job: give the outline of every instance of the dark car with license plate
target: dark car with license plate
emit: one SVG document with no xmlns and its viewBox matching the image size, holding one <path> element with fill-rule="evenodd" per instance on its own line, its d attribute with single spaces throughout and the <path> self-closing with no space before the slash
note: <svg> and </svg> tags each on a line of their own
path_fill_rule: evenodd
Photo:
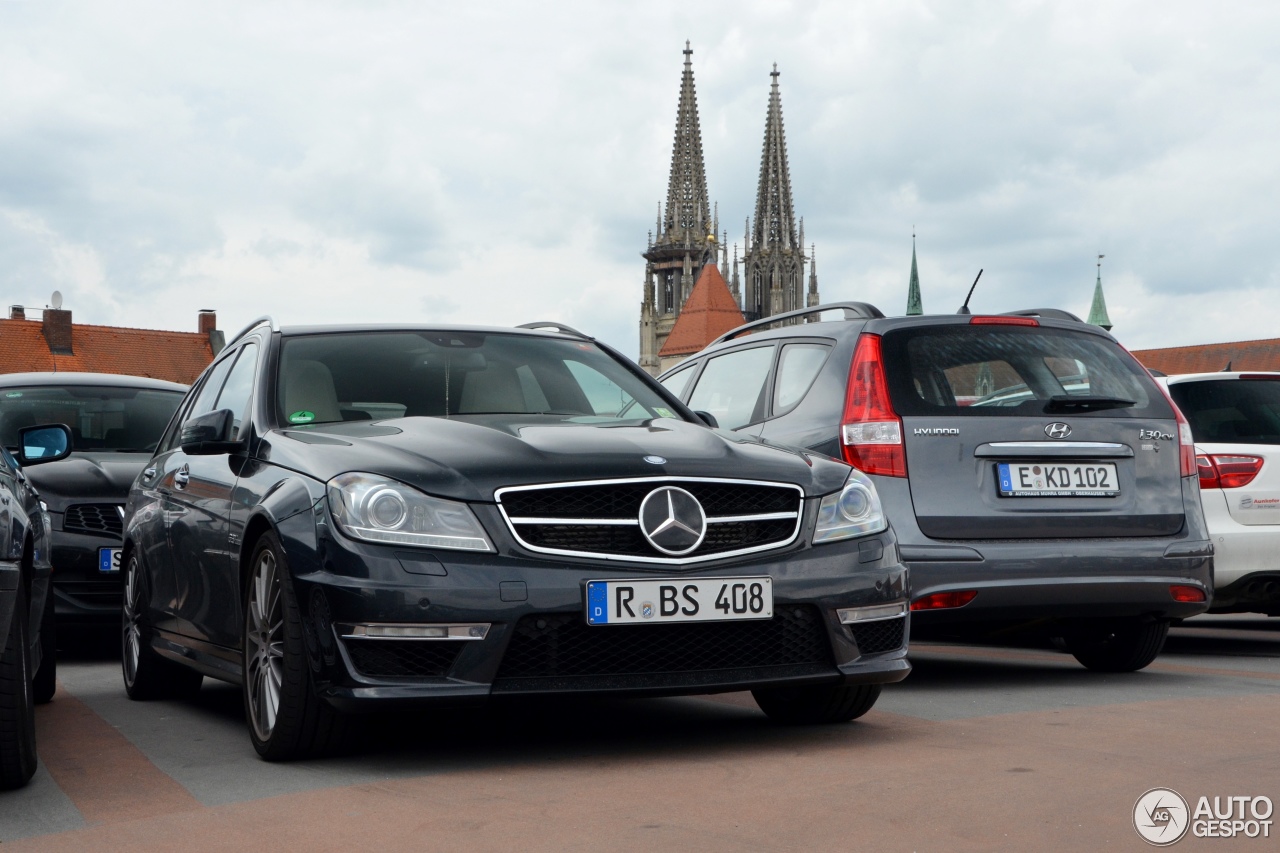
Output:
<svg viewBox="0 0 1280 853">
<path fill-rule="evenodd" d="M 195 383 L 130 494 L 126 517 L 123 676 L 130 698 L 190 694 L 205 676 L 241 684 L 252 743 L 269 761 L 318 754 L 339 743 L 347 711 L 403 703 L 472 703 L 495 697 L 575 693 L 665 695 L 750 689 L 768 716 L 786 722 L 837 722 L 865 714 L 885 683 L 905 678 L 908 580 L 870 478 L 841 462 L 716 431 L 630 362 L 602 343 L 555 323 L 514 329 L 422 326 L 276 328 L 266 319 L 241 333 Z"/>
<path fill-rule="evenodd" d="M 110 374 L 65 372 L 7 374 L 0 377 L 0 444 L 16 448 L 20 429 L 36 424 L 63 423 L 70 428 L 73 450 L 68 457 L 26 472 L 47 506 L 53 524 L 52 563 L 54 569 L 52 594 L 48 603 L 57 625 L 115 627 L 119 624 L 123 589 L 120 570 L 124 507 L 130 487 L 153 452 L 188 386 L 156 379 Z"/>
<path fill-rule="evenodd" d="M 1213 549 L 1201 508 L 1194 446 L 1186 421 L 1155 381 L 1108 333 L 1063 311 L 1044 309 L 989 316 L 962 314 L 888 318 L 866 303 L 843 303 L 798 311 L 742 325 L 661 377 L 661 382 L 693 409 L 706 411 L 735 432 L 844 459 L 871 477 L 884 503 L 912 579 L 912 637 L 998 637 L 1029 632 L 1059 638 L 1082 664 L 1098 670 L 1127 671 L 1143 668 L 1159 654 L 1171 620 L 1204 612 L 1212 592 Z M 823 313 L 839 310 L 842 318 L 817 323 Z"/>
</svg>

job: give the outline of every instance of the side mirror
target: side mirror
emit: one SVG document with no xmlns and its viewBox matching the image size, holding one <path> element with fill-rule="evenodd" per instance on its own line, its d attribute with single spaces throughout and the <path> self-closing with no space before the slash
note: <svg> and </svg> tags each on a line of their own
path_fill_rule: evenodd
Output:
<svg viewBox="0 0 1280 853">
<path fill-rule="evenodd" d="M 719 425 L 717 419 L 711 413 L 704 411 L 696 411 L 693 413 L 708 426 L 714 429 L 718 429 Z"/>
<path fill-rule="evenodd" d="M 186 421 L 181 427 L 180 440 L 181 450 L 188 455 L 213 455 L 233 452 L 242 448 L 242 443 L 235 440 L 232 410 L 222 409 L 205 413 Z"/>
<path fill-rule="evenodd" d="M 20 428 L 19 433 L 19 451 L 16 458 L 25 467 L 59 460 L 68 456 L 72 449 L 72 434 L 70 428 L 61 424 L 52 424 Z"/>
</svg>

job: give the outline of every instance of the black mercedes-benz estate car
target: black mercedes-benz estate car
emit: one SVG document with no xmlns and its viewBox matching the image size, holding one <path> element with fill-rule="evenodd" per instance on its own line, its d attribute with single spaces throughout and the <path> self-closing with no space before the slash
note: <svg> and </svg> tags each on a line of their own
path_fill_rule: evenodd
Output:
<svg viewBox="0 0 1280 853">
<path fill-rule="evenodd" d="M 0 445 L 0 791 L 25 786 L 37 768 L 34 703 L 51 700 L 55 685 L 55 658 L 42 637 L 49 628 L 45 603 L 50 593 L 50 520 L 27 476 L 27 468 L 66 457 L 71 445 L 69 428 L 60 424 L 27 427 L 19 430 L 12 448 Z"/>
<path fill-rule="evenodd" d="M 0 443 L 15 448 L 20 428 L 38 424 L 67 424 L 73 437 L 70 457 L 30 470 L 27 475 L 47 505 L 53 524 L 53 592 L 47 603 L 60 625 L 115 627 L 119 624 L 122 598 L 121 563 L 124 506 L 131 484 L 146 464 L 188 386 L 154 379 L 110 374 L 49 372 L 0 375 Z M 46 636 L 46 643 L 52 643 L 51 630 Z"/>
<path fill-rule="evenodd" d="M 885 505 L 912 579 L 912 636 L 1000 637 L 1029 632 L 1057 638 L 1087 667 L 1107 671 L 1141 670 L 1159 655 L 1171 620 L 1204 612 L 1212 595 L 1213 549 L 1201 506 L 1194 446 L 1186 419 L 1142 366 L 1105 331 L 1061 310 L 1041 309 L 986 316 L 962 314 L 888 317 L 866 303 L 843 303 L 801 310 L 743 325 L 662 376 L 660 381 L 693 409 L 709 411 L 728 430 L 845 459 L 872 478 Z M 809 322 L 832 310 L 843 314 L 840 320 Z"/>
<path fill-rule="evenodd" d="M 873 705 L 882 684 L 906 677 L 907 576 L 870 479 L 842 462 L 716 431 L 624 357 L 593 339 L 553 323 L 520 328 L 348 327 L 276 329 L 265 319 L 239 334 L 194 385 L 131 492 L 126 514 L 123 676 L 132 699 L 189 693 L 207 676 L 241 684 L 252 743 L 265 759 L 284 759 L 322 753 L 339 739 L 345 711 L 397 702 L 473 702 L 497 695 L 591 693 L 663 695 L 751 689 L 768 716 L 785 722 L 836 722 L 858 717 Z"/>
</svg>

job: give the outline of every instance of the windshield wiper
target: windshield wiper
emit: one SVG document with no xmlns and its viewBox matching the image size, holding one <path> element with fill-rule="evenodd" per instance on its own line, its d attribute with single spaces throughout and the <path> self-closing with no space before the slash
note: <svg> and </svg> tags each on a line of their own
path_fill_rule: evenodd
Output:
<svg viewBox="0 0 1280 853">
<path fill-rule="evenodd" d="M 1095 411 L 1111 409 L 1128 408 L 1136 405 L 1136 401 L 1116 397 L 1102 396 L 1067 395 L 1055 395 L 1050 398 L 1044 409 L 1045 413 L 1062 413 L 1078 411 Z"/>
</svg>

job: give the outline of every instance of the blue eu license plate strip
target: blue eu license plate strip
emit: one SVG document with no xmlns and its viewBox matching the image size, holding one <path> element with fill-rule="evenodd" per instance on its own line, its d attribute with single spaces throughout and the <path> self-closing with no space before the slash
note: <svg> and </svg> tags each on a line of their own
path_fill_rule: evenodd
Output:
<svg viewBox="0 0 1280 853">
<path fill-rule="evenodd" d="M 121 559 L 122 549 L 114 548 L 101 548 L 99 551 L 99 569 L 101 573 L 110 573 L 119 572 Z"/>
</svg>

